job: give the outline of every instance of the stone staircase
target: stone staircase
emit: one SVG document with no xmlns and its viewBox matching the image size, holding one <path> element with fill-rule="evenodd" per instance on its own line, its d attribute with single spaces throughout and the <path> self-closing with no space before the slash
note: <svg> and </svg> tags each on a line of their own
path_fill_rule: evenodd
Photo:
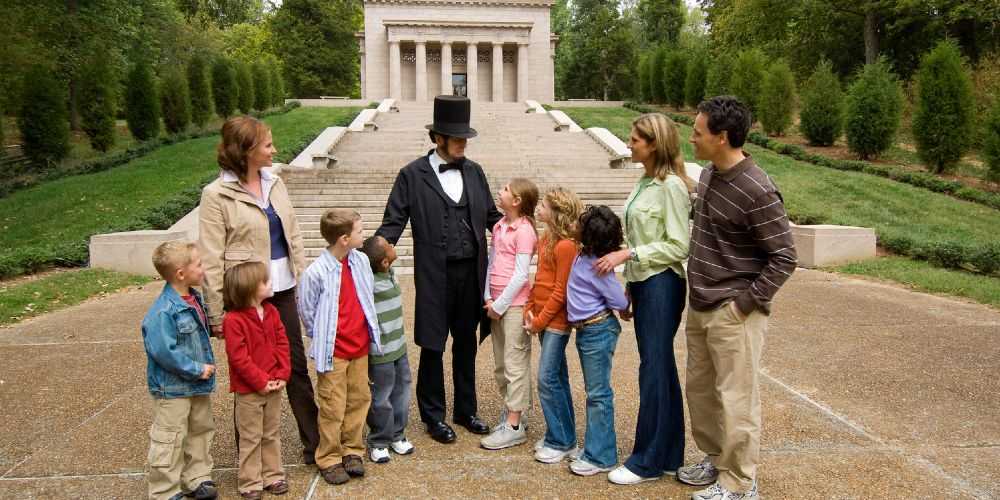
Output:
<svg viewBox="0 0 1000 500">
<path fill-rule="evenodd" d="M 520 104 L 499 104 L 477 103 L 473 106 L 472 125 L 480 135 L 470 141 L 466 155 L 483 166 L 494 193 L 513 177 L 524 177 L 534 180 L 542 193 L 550 187 L 562 186 L 579 194 L 585 204 L 605 204 L 619 212 L 641 171 L 636 169 L 609 169 L 609 154 L 585 133 L 555 132 L 552 119 L 544 114 L 526 113 Z M 398 170 L 432 147 L 424 125 L 432 122 L 432 104 L 398 103 L 399 112 L 379 114 L 376 120 L 378 130 L 373 132 L 351 133 L 344 137 L 332 152 L 338 159 L 335 169 L 290 172 L 285 177 L 304 237 L 307 259 L 312 261 L 326 245 L 319 232 L 318 219 L 325 210 L 336 207 L 353 208 L 361 213 L 367 236 L 379 227 L 387 199 Z M 397 245 L 398 261 L 394 266 L 400 274 L 412 273 L 412 240 L 408 227 Z"/>
</svg>

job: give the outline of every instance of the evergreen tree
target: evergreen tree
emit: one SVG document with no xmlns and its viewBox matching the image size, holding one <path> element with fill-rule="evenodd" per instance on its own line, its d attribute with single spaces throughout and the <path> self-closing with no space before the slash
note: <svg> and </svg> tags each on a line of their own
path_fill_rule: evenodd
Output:
<svg viewBox="0 0 1000 500">
<path fill-rule="evenodd" d="M 650 93 L 650 74 L 651 53 L 646 53 L 640 57 L 638 81 L 639 101 L 642 102 L 650 102 L 652 101 Z"/>
<path fill-rule="evenodd" d="M 199 127 L 203 127 L 213 115 L 214 110 L 211 78 L 207 60 L 202 54 L 196 54 L 189 63 L 187 72 L 191 106 L 191 114 L 192 122 Z"/>
<path fill-rule="evenodd" d="M 661 104 L 666 102 L 666 91 L 663 78 L 666 60 L 668 54 L 665 48 L 661 47 L 655 50 L 651 55 L 652 59 L 650 69 L 650 80 L 651 102 Z"/>
<path fill-rule="evenodd" d="M 795 81 L 790 67 L 784 59 L 779 59 L 769 67 L 762 85 L 759 112 L 760 121 L 765 132 L 769 135 L 783 135 L 791 124 L 795 103 Z"/>
<path fill-rule="evenodd" d="M 236 71 L 231 61 L 223 57 L 219 57 L 215 61 L 212 68 L 212 93 L 216 112 L 220 118 L 225 119 L 233 115 L 237 107 L 239 98 L 239 87 L 237 81 Z"/>
<path fill-rule="evenodd" d="M 706 76 L 706 81 L 704 94 L 705 98 L 732 94 L 730 82 L 733 73 L 735 69 L 735 61 L 732 55 L 726 54 L 722 54 L 714 59 L 709 66 Z"/>
<path fill-rule="evenodd" d="M 844 125 L 844 98 L 839 79 L 834 73 L 831 62 L 823 59 L 818 65 L 803 87 L 801 94 L 800 130 L 812 146 L 829 146 L 835 143 L 842 133 Z"/>
<path fill-rule="evenodd" d="M 668 53 L 664 66 L 663 80 L 665 92 L 666 102 L 678 110 L 683 106 L 685 97 L 685 84 L 687 76 L 687 59 L 684 53 L 680 50 L 673 50 Z"/>
<path fill-rule="evenodd" d="M 252 72 L 249 65 L 241 61 L 235 62 L 237 81 L 239 90 L 238 95 L 238 108 L 244 114 L 250 113 L 255 102 L 255 85 L 253 79 Z"/>
<path fill-rule="evenodd" d="M 761 89 L 766 72 L 767 63 L 766 58 L 761 50 L 755 48 L 742 51 L 736 59 L 735 66 L 730 82 L 730 91 L 750 109 L 752 122 L 757 121 L 760 103 Z"/>
<path fill-rule="evenodd" d="M 182 67 L 177 67 L 169 70 L 163 81 L 162 102 L 163 119 L 167 131 L 172 134 L 184 131 L 191 120 L 190 99 L 188 87 L 188 81 Z"/>
<path fill-rule="evenodd" d="M 686 11 L 682 0 L 638 0 L 637 12 L 642 28 L 642 32 L 648 44 L 653 45 L 662 45 L 677 46 L 680 33 L 685 21 Z"/>
<path fill-rule="evenodd" d="M 986 174 L 986 180 L 995 184 L 1000 184 L 1000 91 L 994 94 L 994 103 L 986 124 L 985 137 L 983 152 L 984 159 L 988 170 Z"/>
<path fill-rule="evenodd" d="M 272 32 L 281 34 L 274 39 L 276 55 L 283 61 L 288 85 L 293 95 L 300 97 L 317 97 L 321 95 L 356 96 L 360 94 L 359 79 L 359 48 L 354 35 L 357 30 L 355 24 L 360 15 L 360 3 L 352 0 L 284 0 L 272 19 Z"/>
<path fill-rule="evenodd" d="M 146 60 L 140 60 L 133 67 L 129 75 L 126 91 L 126 115 L 129 129 L 135 139 L 142 141 L 157 137 L 160 132 L 160 117 L 161 111 L 158 91 L 151 68 Z"/>
<path fill-rule="evenodd" d="M 271 77 L 269 69 L 264 63 L 258 61 L 252 65 L 251 71 L 254 82 L 254 108 L 259 111 L 263 111 L 269 108 L 273 100 L 271 93 Z"/>
<path fill-rule="evenodd" d="M 56 79 L 51 69 L 37 65 L 29 69 L 25 77 L 28 84 L 24 85 L 21 100 L 21 109 L 18 118 L 18 126 L 22 136 L 24 153 L 34 165 L 42 167 L 62 159 L 69 153 L 69 122 L 66 93 L 64 85 Z"/>
<path fill-rule="evenodd" d="M 283 106 L 286 95 L 285 90 L 284 81 L 281 69 L 279 64 L 275 63 L 275 64 L 270 65 L 271 89 L 273 97 L 273 104 L 276 106 Z"/>
<path fill-rule="evenodd" d="M 115 133 L 115 118 L 116 112 L 115 93 L 115 86 L 116 78 L 105 54 L 99 53 L 90 58 L 86 65 L 82 69 L 79 81 L 80 98 L 78 102 L 82 128 L 87 135 L 93 148 L 98 151 L 108 151 L 114 144 L 116 138 Z"/>
<path fill-rule="evenodd" d="M 706 80 L 708 69 L 708 64 L 704 54 L 695 54 L 693 58 L 689 61 L 687 76 L 684 89 L 684 98 L 687 105 L 692 108 L 697 107 L 700 102 L 704 100 L 706 89 Z"/>
<path fill-rule="evenodd" d="M 876 63 L 863 66 L 856 80 L 848 88 L 845 129 L 849 148 L 863 159 L 870 159 L 885 151 L 892 145 L 899 127 L 903 102 L 902 90 L 896 77 L 891 71 L 885 59 L 880 57 Z"/>
<path fill-rule="evenodd" d="M 952 168 L 971 147 L 974 131 L 974 104 L 970 77 L 963 63 L 959 48 L 954 42 L 946 40 L 941 42 L 923 58 L 916 78 L 918 91 L 916 111 L 913 118 L 912 129 L 919 156 L 933 173 L 941 173 Z"/>
</svg>

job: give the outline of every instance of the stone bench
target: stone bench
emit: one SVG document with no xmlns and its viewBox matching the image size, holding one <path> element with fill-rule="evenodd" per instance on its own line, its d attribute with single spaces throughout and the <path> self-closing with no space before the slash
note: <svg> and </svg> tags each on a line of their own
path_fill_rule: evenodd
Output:
<svg viewBox="0 0 1000 500">
<path fill-rule="evenodd" d="M 545 108 L 535 100 L 526 100 L 525 105 L 527 106 L 526 113 L 531 113 L 542 114 L 546 113 Z"/>
<path fill-rule="evenodd" d="M 378 128 L 374 121 L 379 111 L 375 109 L 370 108 L 362 110 L 348 127 L 348 130 L 352 132 L 363 132 L 367 130 L 377 131 Z"/>
<path fill-rule="evenodd" d="M 791 229 L 796 248 L 799 267 L 811 268 L 831 266 L 854 261 L 870 259 L 876 257 L 876 236 L 874 230 L 870 228 L 829 225 L 792 225 Z"/>
<path fill-rule="evenodd" d="M 583 129 L 578 126 L 570 117 L 563 112 L 558 110 L 552 110 L 547 112 L 556 124 L 555 130 L 560 131 L 581 132 Z"/>
<path fill-rule="evenodd" d="M 376 109 L 378 113 L 399 112 L 395 99 L 389 98 L 382 100 L 379 105 Z"/>
<path fill-rule="evenodd" d="M 348 129 L 344 127 L 328 127 L 297 156 L 289 165 L 300 168 L 328 167 L 337 160 L 329 154 L 329 153 L 344 136 Z"/>
<path fill-rule="evenodd" d="M 180 240 L 192 241 L 186 231 L 179 230 L 143 230 L 137 231 L 103 234 L 92 236 L 89 243 L 90 267 L 149 276 L 159 276 L 152 263 L 152 255 L 155 248 L 160 244 L 167 241 Z"/>
<path fill-rule="evenodd" d="M 348 100 L 351 98 L 347 96 L 320 96 L 320 99 L 327 100 Z"/>
</svg>

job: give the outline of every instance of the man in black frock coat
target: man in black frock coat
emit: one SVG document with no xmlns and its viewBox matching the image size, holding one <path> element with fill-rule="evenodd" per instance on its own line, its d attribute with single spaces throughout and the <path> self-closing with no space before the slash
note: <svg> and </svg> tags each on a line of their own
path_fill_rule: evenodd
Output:
<svg viewBox="0 0 1000 500">
<path fill-rule="evenodd" d="M 375 232 L 395 246 L 409 221 L 412 231 L 416 295 L 415 314 L 415 341 L 421 348 L 416 388 L 420 416 L 432 438 L 445 444 L 457 439 L 454 430 L 445 422 L 446 408 L 443 368 L 443 355 L 449 331 L 453 340 L 452 346 L 454 394 L 454 422 L 477 434 L 487 434 L 490 428 L 478 417 L 475 384 L 475 360 L 478 346 L 476 330 L 482 328 L 482 339 L 490 333 L 483 306 L 487 265 L 486 230 L 490 230 L 503 215 L 497 210 L 486 177 L 480 165 L 464 157 L 467 140 L 478 135 L 470 126 L 471 103 L 467 98 L 459 96 L 437 96 L 434 102 L 434 123 L 426 126 L 436 147 L 400 170 L 388 199 L 381 227 Z"/>
</svg>

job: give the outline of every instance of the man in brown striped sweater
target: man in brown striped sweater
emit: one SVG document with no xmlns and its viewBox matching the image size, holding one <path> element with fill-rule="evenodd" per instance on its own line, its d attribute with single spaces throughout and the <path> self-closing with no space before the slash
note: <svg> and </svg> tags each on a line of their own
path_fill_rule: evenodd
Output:
<svg viewBox="0 0 1000 500">
<path fill-rule="evenodd" d="M 700 103 L 691 140 L 697 158 L 712 162 L 701 174 L 693 211 L 694 224 L 688 274 L 690 304 L 686 330 L 688 355 L 686 389 L 695 443 L 707 455 L 701 463 L 680 468 L 677 479 L 688 484 L 711 486 L 692 495 L 694 500 L 758 499 L 755 471 L 759 458 L 760 427 L 759 366 L 772 298 L 796 267 L 796 253 L 781 195 L 771 179 L 742 148 L 751 124 L 750 111 L 733 96 L 719 96 Z"/>
</svg>

